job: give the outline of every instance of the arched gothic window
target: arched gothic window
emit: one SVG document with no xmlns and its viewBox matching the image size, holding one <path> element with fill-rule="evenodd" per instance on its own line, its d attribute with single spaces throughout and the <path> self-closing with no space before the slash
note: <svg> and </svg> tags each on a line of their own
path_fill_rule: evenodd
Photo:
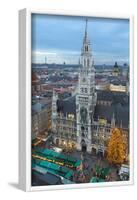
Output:
<svg viewBox="0 0 137 200">
<path fill-rule="evenodd" d="M 86 59 L 84 59 L 84 66 L 86 66 Z"/>
<path fill-rule="evenodd" d="M 85 46 L 85 52 L 89 51 L 88 50 L 88 46 Z"/>
<path fill-rule="evenodd" d="M 88 50 L 88 45 L 87 47 L 87 52 Z"/>
<path fill-rule="evenodd" d="M 89 68 L 89 59 L 87 59 L 87 65 Z"/>
</svg>

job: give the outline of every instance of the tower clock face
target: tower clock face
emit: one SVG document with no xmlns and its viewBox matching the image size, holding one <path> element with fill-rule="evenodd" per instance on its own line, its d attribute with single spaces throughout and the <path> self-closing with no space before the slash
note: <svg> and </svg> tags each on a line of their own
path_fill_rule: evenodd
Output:
<svg viewBox="0 0 137 200">
<path fill-rule="evenodd" d="M 87 109 L 85 107 L 81 107 L 80 110 L 81 123 L 86 124 L 87 122 Z"/>
</svg>

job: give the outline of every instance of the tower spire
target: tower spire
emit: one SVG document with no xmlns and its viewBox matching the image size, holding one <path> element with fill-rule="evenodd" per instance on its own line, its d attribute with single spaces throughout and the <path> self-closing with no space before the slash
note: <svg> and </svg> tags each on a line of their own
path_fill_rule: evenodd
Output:
<svg viewBox="0 0 137 200">
<path fill-rule="evenodd" d="M 115 116 L 113 111 L 113 113 L 111 121 L 111 125 L 113 129 L 115 126 Z"/>
<path fill-rule="evenodd" d="M 88 23 L 88 19 L 86 17 L 86 21 L 85 32 L 85 40 L 87 37 L 87 30 L 88 26 L 87 28 Z"/>
</svg>

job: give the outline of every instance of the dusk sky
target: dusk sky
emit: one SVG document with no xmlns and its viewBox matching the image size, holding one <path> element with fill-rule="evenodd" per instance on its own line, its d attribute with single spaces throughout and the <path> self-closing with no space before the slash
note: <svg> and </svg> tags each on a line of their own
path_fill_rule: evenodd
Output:
<svg viewBox="0 0 137 200">
<path fill-rule="evenodd" d="M 56 63 L 77 64 L 80 56 L 81 50 L 85 29 L 85 17 L 75 17 L 44 15 L 46 14 L 33 14 L 32 17 L 32 63 L 45 63 L 45 55 L 47 59 L 47 63 Z M 88 17 L 88 36 L 90 40 L 91 44 L 93 58 L 95 64 L 114 64 L 115 60 L 120 64 L 122 64 L 129 61 L 129 20 L 124 19 L 120 20 L 121 19 L 116 19 L 94 18 Z"/>
</svg>

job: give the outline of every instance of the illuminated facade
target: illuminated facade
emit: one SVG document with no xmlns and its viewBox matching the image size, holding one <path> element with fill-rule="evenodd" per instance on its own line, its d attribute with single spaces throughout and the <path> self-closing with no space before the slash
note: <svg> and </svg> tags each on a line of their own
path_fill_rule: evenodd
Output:
<svg viewBox="0 0 137 200">
<path fill-rule="evenodd" d="M 116 127 L 121 128 L 128 136 L 129 126 L 129 94 L 125 92 L 105 91 L 100 90 L 96 91 L 95 86 L 95 72 L 90 42 L 87 31 L 87 20 L 86 25 L 84 38 L 81 53 L 80 66 L 78 86 L 77 94 L 66 99 L 61 99 L 55 91 L 53 91 L 52 106 L 52 131 L 54 135 L 54 141 L 56 145 L 62 146 L 73 145 L 80 151 L 86 151 L 89 153 L 95 153 L 95 154 L 100 152 L 104 154 L 106 147 L 107 141 L 110 136 L 112 129 Z"/>
</svg>

